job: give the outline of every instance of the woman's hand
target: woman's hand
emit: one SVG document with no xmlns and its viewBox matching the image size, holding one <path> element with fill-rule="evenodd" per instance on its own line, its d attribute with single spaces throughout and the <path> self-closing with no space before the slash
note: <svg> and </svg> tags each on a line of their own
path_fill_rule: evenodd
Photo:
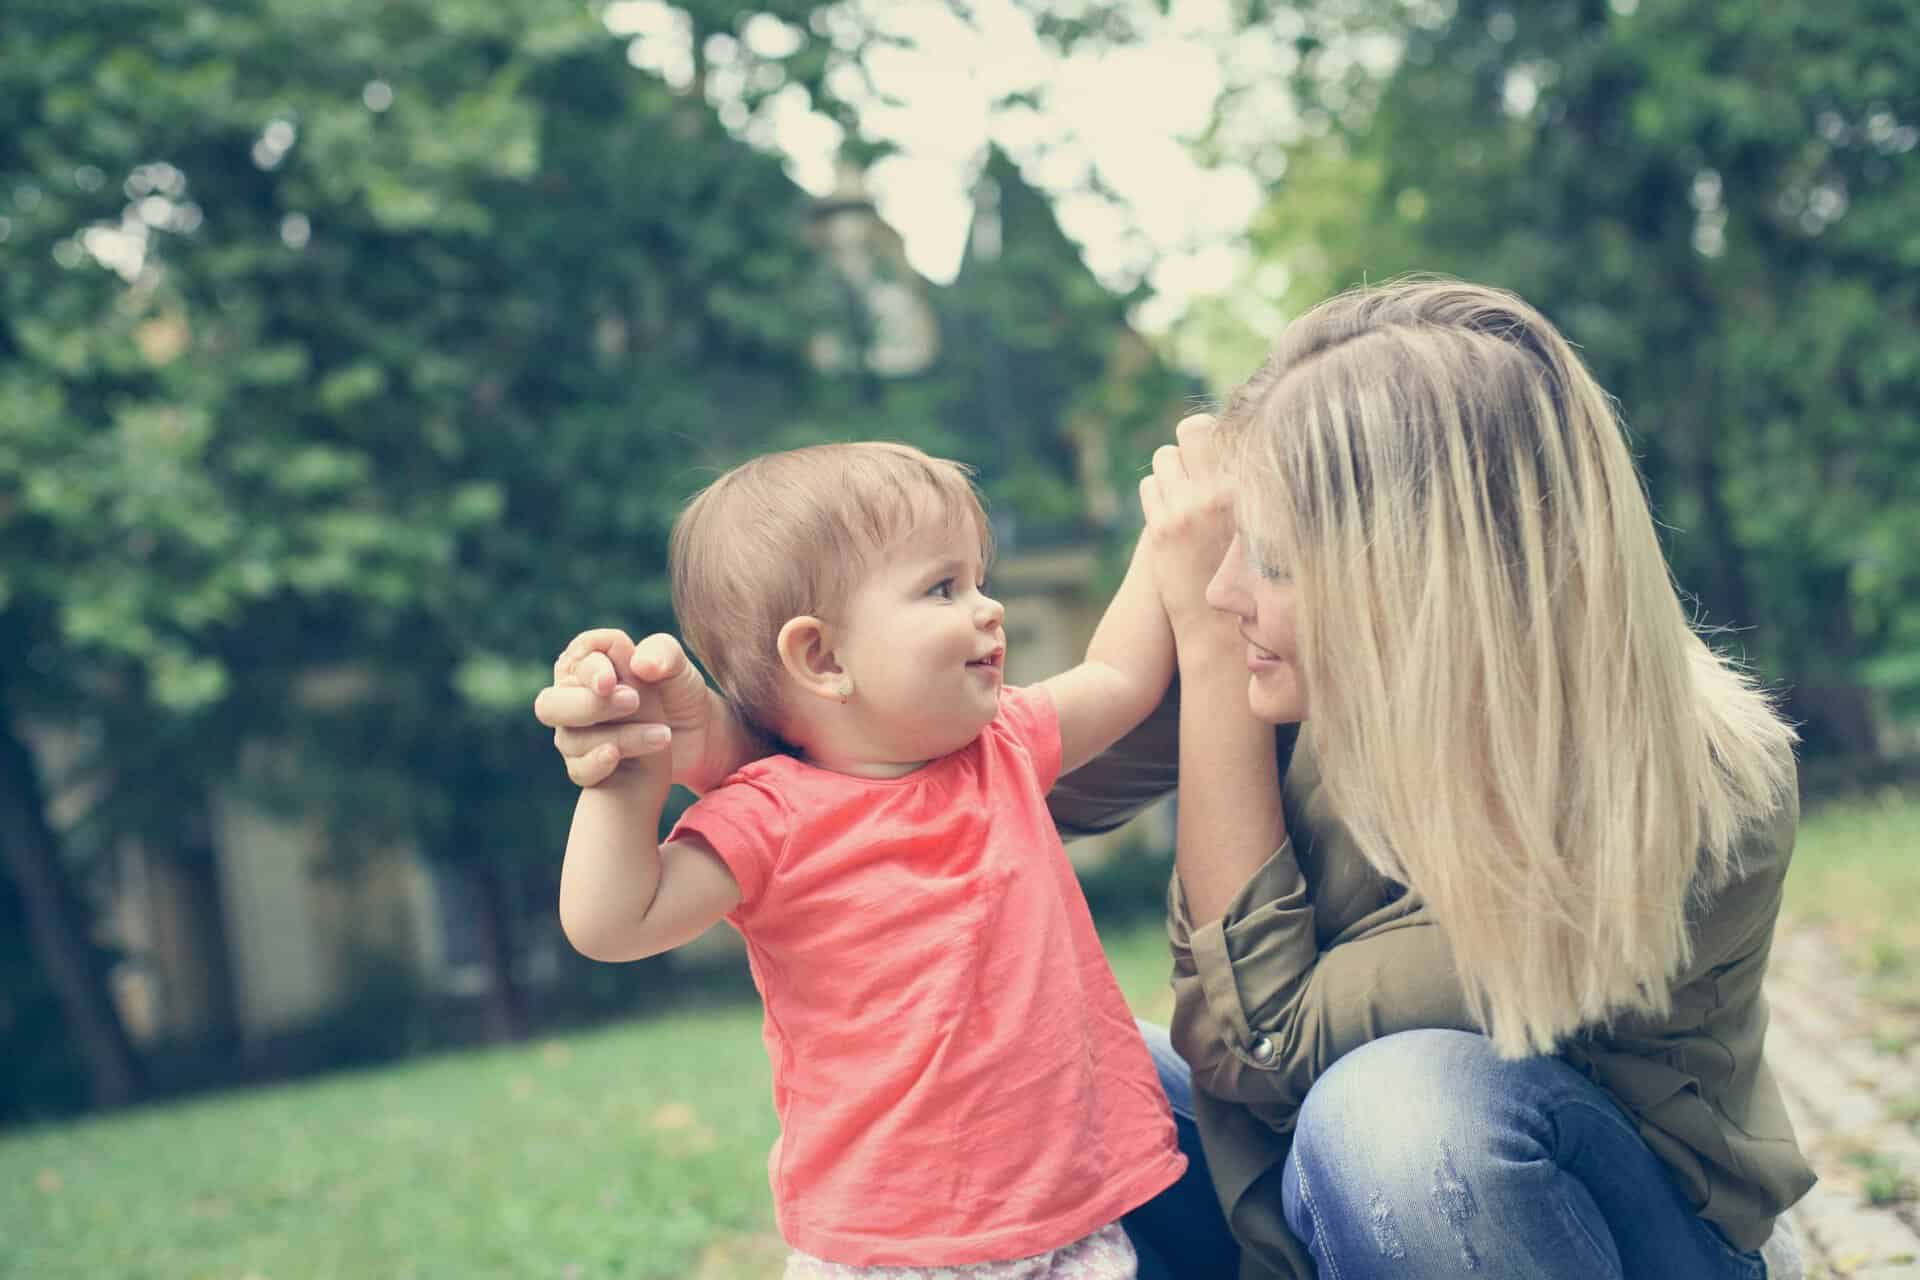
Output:
<svg viewBox="0 0 1920 1280">
<path fill-rule="evenodd" d="M 1206 586 L 1219 567 L 1233 539 L 1232 497 L 1219 465 L 1213 416 L 1199 413 L 1182 420 L 1176 428 L 1177 444 L 1161 446 L 1154 454 L 1152 473 L 1141 480 L 1140 491 L 1153 558 L 1155 578 L 1163 605 L 1177 635 L 1192 624 L 1218 625 L 1205 598 Z"/>
<path fill-rule="evenodd" d="M 748 737 L 727 702 L 707 686 L 674 637 L 659 632 L 635 644 L 624 631 L 609 628 L 581 632 L 555 660 L 553 683 L 535 698 L 535 718 L 555 731 L 554 739 L 572 780 L 583 788 L 597 785 L 611 776 L 621 763 L 670 749 L 673 780 L 699 792 L 712 787 L 751 756 L 746 747 Z"/>
</svg>

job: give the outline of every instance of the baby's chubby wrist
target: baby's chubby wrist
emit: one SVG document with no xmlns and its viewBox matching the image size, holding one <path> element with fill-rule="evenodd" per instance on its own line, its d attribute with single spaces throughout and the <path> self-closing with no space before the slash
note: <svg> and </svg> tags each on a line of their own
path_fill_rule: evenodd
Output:
<svg viewBox="0 0 1920 1280">
<path fill-rule="evenodd" d="M 651 800 L 656 808 L 661 807 L 672 784 L 672 765 L 669 751 L 663 750 L 642 755 L 624 758 L 599 786 L 600 790 L 611 791 L 635 801 Z"/>
<path fill-rule="evenodd" d="M 1244 661 L 1246 642 L 1239 632 L 1234 618 L 1201 604 L 1177 611 L 1169 607 L 1168 615 L 1183 673 L 1196 664 L 1230 663 L 1236 665 Z"/>
</svg>

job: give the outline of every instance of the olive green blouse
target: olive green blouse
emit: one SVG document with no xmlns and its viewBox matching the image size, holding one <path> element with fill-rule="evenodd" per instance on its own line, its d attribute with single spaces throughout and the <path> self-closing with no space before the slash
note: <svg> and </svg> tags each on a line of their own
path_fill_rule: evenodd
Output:
<svg viewBox="0 0 1920 1280">
<path fill-rule="evenodd" d="M 1312 1278 L 1313 1266 L 1282 1218 L 1280 1185 L 1295 1115 L 1313 1081 L 1341 1055 L 1379 1036 L 1419 1027 L 1473 1028 L 1446 944 L 1423 902 L 1375 873 L 1327 802 L 1313 761 L 1283 728 L 1280 742 L 1290 840 L 1245 884 L 1220 921 L 1193 927 L 1176 876 L 1170 892 L 1175 1044 L 1193 1067 L 1198 1124 L 1219 1197 L 1244 1251 L 1242 1277 Z M 1693 913 L 1693 958 L 1674 982 L 1672 1009 L 1661 1017 L 1626 1017 L 1573 1038 L 1560 1054 L 1619 1101 L 1697 1209 L 1741 1249 L 1759 1248 L 1777 1216 L 1813 1184 L 1762 1051 L 1768 1009 L 1761 988 L 1799 813 L 1793 804 L 1741 843 L 1735 878 Z M 1109 829 L 1174 785 L 1178 712 L 1171 697 L 1154 716 L 1114 749 L 1061 781 L 1049 803 L 1066 836 Z"/>
</svg>

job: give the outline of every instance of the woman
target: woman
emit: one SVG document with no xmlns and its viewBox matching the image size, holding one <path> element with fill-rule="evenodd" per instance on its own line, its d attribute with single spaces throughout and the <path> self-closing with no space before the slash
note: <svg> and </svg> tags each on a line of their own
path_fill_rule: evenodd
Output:
<svg viewBox="0 0 1920 1280">
<path fill-rule="evenodd" d="M 1216 1189 L 1252 1276 L 1780 1277 L 1798 1272 L 1777 1216 L 1812 1184 L 1760 1050 L 1767 1016 L 1760 989 L 1797 816 L 1790 732 L 1748 682 L 1709 651 L 1687 624 L 1612 407 L 1557 331 L 1510 294 L 1449 282 L 1406 282 L 1341 296 L 1299 320 L 1213 425 L 1190 420 L 1143 487 L 1160 588 L 1179 641 L 1183 704 L 1059 786 L 1054 810 L 1065 828 L 1106 826 L 1166 787 L 1175 751 L 1182 796 L 1169 929 L 1175 952 L 1174 1042 L 1192 1069 L 1193 1105 Z M 1289 762 L 1272 726 L 1307 722 Z M 1235 476 L 1232 530 L 1214 476 Z M 566 739 L 561 748 L 584 760 L 591 738 Z"/>
<path fill-rule="evenodd" d="M 1812 1183 L 1760 1050 L 1767 1017 L 1760 989 L 1797 816 L 1790 732 L 1753 687 L 1698 640 L 1669 579 L 1636 473 L 1609 402 L 1559 333 L 1518 298 L 1469 285 L 1427 280 L 1334 298 L 1291 326 L 1268 362 L 1231 400 L 1213 434 L 1191 425 L 1178 455 L 1156 459 L 1158 572 L 1181 651 L 1184 734 L 1180 735 L 1181 828 L 1170 928 L 1176 953 L 1174 1042 L 1193 1067 L 1201 1130 L 1224 1206 L 1247 1251 L 1270 1273 L 1337 1276 L 1754 1276 L 1778 1214 Z M 1211 563 L 1199 473 L 1216 447 L 1228 456 L 1238 529 L 1204 594 L 1194 586 Z M 1281 802 L 1269 734 L 1252 721 L 1306 723 Z"/>
</svg>

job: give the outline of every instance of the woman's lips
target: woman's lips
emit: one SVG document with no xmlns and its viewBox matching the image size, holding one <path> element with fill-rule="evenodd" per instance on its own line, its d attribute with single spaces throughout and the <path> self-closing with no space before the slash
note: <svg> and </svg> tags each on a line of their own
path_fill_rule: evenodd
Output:
<svg viewBox="0 0 1920 1280">
<path fill-rule="evenodd" d="M 1247 664 L 1249 668 L 1257 670 L 1284 664 L 1285 660 L 1278 655 L 1258 644 L 1243 632 L 1242 635 L 1247 645 Z"/>
</svg>

